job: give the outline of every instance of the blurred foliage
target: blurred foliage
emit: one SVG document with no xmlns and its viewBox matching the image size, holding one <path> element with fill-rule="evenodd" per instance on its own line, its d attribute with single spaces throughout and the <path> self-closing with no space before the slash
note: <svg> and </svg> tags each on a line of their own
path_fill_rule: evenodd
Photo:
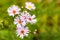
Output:
<svg viewBox="0 0 60 40">
<path fill-rule="evenodd" d="M 0 40 L 60 40 L 60 0 L 0 0 Z M 14 4 L 20 6 L 18 7 L 22 7 L 23 5 L 23 8 L 25 4 L 24 3 L 28 1 L 33 2 L 35 4 L 36 8 L 36 10 L 32 10 L 30 13 L 32 15 L 33 14 L 37 15 L 36 16 L 37 21 L 36 24 L 30 25 L 32 24 L 28 24 L 29 29 L 33 32 L 29 33 L 29 36 L 28 37 L 24 37 L 24 39 L 20 39 L 20 38 L 16 36 L 16 25 L 13 24 L 14 19 L 13 21 L 14 18 L 8 15 L 7 10 L 7 8 Z M 35 36 L 33 33 L 35 29 L 37 29 L 37 33 Z"/>
</svg>

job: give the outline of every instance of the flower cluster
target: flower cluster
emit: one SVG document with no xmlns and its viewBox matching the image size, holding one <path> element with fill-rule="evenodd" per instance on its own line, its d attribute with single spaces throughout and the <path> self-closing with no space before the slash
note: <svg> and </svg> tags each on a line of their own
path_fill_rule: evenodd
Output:
<svg viewBox="0 0 60 40">
<path fill-rule="evenodd" d="M 11 5 L 13 6 L 9 7 L 7 11 L 8 11 L 9 16 L 13 16 L 13 18 L 16 14 L 17 15 L 14 19 L 14 24 L 17 26 L 16 29 L 17 27 L 16 32 L 17 36 L 19 36 L 23 39 L 24 36 L 28 36 L 28 33 L 31 31 L 27 28 L 29 27 L 26 27 L 27 23 L 31 23 L 32 24 L 36 22 L 35 15 L 34 14 L 32 15 L 28 14 L 30 13 L 25 10 L 23 12 L 19 11 L 22 9 L 15 5 Z M 25 8 L 29 10 L 34 10 L 35 9 L 35 5 L 34 4 L 30 2 L 26 2 L 25 4 Z"/>
</svg>

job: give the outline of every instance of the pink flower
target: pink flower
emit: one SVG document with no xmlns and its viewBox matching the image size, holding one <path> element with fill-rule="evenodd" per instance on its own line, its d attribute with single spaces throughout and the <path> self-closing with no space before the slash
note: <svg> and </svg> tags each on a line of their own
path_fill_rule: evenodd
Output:
<svg viewBox="0 0 60 40">
<path fill-rule="evenodd" d="M 30 15 L 27 11 L 23 11 L 21 14 L 21 15 L 24 19 L 25 21 Z"/>
<path fill-rule="evenodd" d="M 21 26 L 23 27 L 17 26 L 20 28 L 17 28 L 16 33 L 17 31 L 17 36 L 20 36 L 23 40 L 24 36 L 28 36 L 29 31 L 28 27 L 25 27 Z"/>
<path fill-rule="evenodd" d="M 25 26 L 26 24 L 25 20 L 23 20 L 25 19 L 21 17 L 23 16 L 19 17 L 16 17 L 14 20 L 14 24 Z"/>
<path fill-rule="evenodd" d="M 27 22 L 30 22 L 32 24 L 36 22 L 38 20 L 35 19 L 35 15 L 31 16 L 31 15 L 27 18 Z"/>
<path fill-rule="evenodd" d="M 18 11 L 22 10 L 17 6 L 15 5 L 11 5 L 13 6 L 9 7 L 7 11 L 8 11 L 9 16 L 13 16 L 14 18 L 14 15 L 21 13 Z"/>
</svg>

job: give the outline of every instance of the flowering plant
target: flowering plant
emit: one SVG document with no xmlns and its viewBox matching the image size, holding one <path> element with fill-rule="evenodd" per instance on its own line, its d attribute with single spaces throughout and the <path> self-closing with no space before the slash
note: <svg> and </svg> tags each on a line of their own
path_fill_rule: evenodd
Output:
<svg viewBox="0 0 60 40">
<path fill-rule="evenodd" d="M 34 13 L 33 15 L 29 15 L 31 14 L 27 11 L 28 10 L 30 11 L 31 10 L 35 10 L 36 7 L 35 6 L 32 2 L 26 2 L 25 4 L 25 8 L 28 9 L 26 10 L 23 10 L 21 13 L 21 8 L 17 7 L 19 6 L 13 5 L 10 7 L 9 7 L 7 11 L 8 11 L 9 16 L 15 17 L 14 18 L 14 23 L 17 27 L 16 28 L 16 32 L 17 36 L 20 36 L 23 40 L 24 36 L 28 36 L 28 35 L 30 31 L 27 26 L 26 28 L 26 25 L 29 23 L 34 24 L 32 23 L 36 23 L 37 19 L 36 21 Z"/>
</svg>

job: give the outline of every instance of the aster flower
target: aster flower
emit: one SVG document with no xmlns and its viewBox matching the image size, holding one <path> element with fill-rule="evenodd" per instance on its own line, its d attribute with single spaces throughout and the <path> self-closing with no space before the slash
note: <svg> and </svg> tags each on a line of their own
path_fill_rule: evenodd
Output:
<svg viewBox="0 0 60 40">
<path fill-rule="evenodd" d="M 11 5 L 13 6 L 9 7 L 7 11 L 8 11 L 9 16 L 13 16 L 14 18 L 14 15 L 21 13 L 18 11 L 22 10 L 17 6 L 15 5 Z"/>
<path fill-rule="evenodd" d="M 21 15 L 24 19 L 25 21 L 28 17 L 29 16 L 31 15 L 26 11 L 23 11 L 21 14 Z"/>
<path fill-rule="evenodd" d="M 16 17 L 14 20 L 14 24 L 21 25 L 25 26 L 26 24 L 26 23 L 23 17 L 22 16 L 20 17 Z"/>
<path fill-rule="evenodd" d="M 30 10 L 31 10 L 35 9 L 35 5 L 31 2 L 26 2 L 25 4 L 26 6 L 25 7 Z"/>
<path fill-rule="evenodd" d="M 21 14 L 24 19 L 26 22 L 30 22 L 31 24 L 36 22 L 35 15 L 31 16 L 27 11 L 23 11 Z"/>
<path fill-rule="evenodd" d="M 19 37 L 23 39 L 25 35 L 27 38 L 29 31 L 28 27 L 25 27 L 21 26 L 23 27 L 18 26 L 19 28 L 18 27 L 16 31 L 17 35 L 17 36 L 21 36 Z"/>
<path fill-rule="evenodd" d="M 36 22 L 38 20 L 35 19 L 35 15 L 31 16 L 30 15 L 27 19 L 27 22 L 30 22 L 32 24 Z"/>
</svg>

